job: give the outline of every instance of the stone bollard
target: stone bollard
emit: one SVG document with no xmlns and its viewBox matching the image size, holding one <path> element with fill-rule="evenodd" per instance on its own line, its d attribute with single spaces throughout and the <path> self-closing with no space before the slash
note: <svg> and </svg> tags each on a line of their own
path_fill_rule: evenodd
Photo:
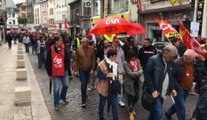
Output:
<svg viewBox="0 0 207 120">
<path fill-rule="evenodd" d="M 17 54 L 23 54 L 23 50 L 19 50 L 18 49 Z"/>
<path fill-rule="evenodd" d="M 21 69 L 17 69 L 16 72 L 16 80 L 21 80 L 19 81 L 23 80 L 27 80 L 27 72 L 25 68 L 19 68 Z"/>
<path fill-rule="evenodd" d="M 22 47 L 20 47 L 22 46 L 18 47 L 17 51 L 18 49 L 18 51 L 22 51 Z"/>
<path fill-rule="evenodd" d="M 24 55 L 22 54 L 17 54 L 17 60 L 21 60 L 24 59 Z"/>
<path fill-rule="evenodd" d="M 26 86 L 24 87 L 16 87 L 15 90 L 15 103 L 16 105 L 31 104 L 31 88 Z"/>
<path fill-rule="evenodd" d="M 25 68 L 25 60 L 23 59 L 19 60 L 17 60 L 17 68 Z"/>
</svg>

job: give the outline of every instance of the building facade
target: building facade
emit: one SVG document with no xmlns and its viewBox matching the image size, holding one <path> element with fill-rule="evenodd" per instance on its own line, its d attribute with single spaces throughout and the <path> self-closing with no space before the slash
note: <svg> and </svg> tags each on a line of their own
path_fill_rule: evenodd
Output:
<svg viewBox="0 0 207 120">
<path fill-rule="evenodd" d="M 74 35 L 81 34 L 81 24 L 80 17 L 82 14 L 82 6 L 81 4 L 82 0 L 70 0 L 69 4 L 70 6 L 70 14 L 71 12 L 70 17 L 70 25 L 71 35 Z"/>
<path fill-rule="evenodd" d="M 18 11 L 18 17 L 22 17 L 26 18 L 26 8 L 27 8 L 25 3 L 18 3 L 20 4 L 16 4 Z M 19 25 L 18 25 L 20 29 L 28 29 L 23 27 L 27 27 L 24 25 L 19 23 Z"/>
<path fill-rule="evenodd" d="M 167 19 L 178 32 L 179 32 L 179 26 L 177 22 L 177 20 L 181 21 L 182 22 L 187 20 L 191 21 L 193 20 L 193 16 L 194 10 L 192 0 L 183 0 L 180 2 L 174 5 L 171 4 L 170 1 L 166 0 L 158 1 L 160 0 L 141 0 L 142 8 L 142 10 L 139 15 L 140 15 L 142 24 L 143 24 L 147 33 L 146 37 L 150 38 L 154 41 L 152 42 L 163 41 L 167 41 L 164 34 L 156 21 L 156 19 Z"/>
<path fill-rule="evenodd" d="M 27 10 L 27 16 L 29 24 L 33 24 L 34 22 L 34 8 L 35 0 L 26 0 Z"/>
<path fill-rule="evenodd" d="M 48 31 L 50 32 L 54 31 L 55 32 L 58 26 L 55 24 L 55 0 L 48 0 Z"/>
<path fill-rule="evenodd" d="M 7 18 L 7 24 L 6 22 L 7 26 L 7 31 L 9 31 L 13 29 L 18 29 L 18 11 L 17 7 L 14 3 L 13 0 L 7 0 L 6 3 Z"/>
<path fill-rule="evenodd" d="M 21 17 L 26 17 L 27 12 L 26 11 L 27 8 L 25 3 L 18 3 L 20 4 L 16 4 L 16 5 L 18 9 L 18 16 Z"/>
<path fill-rule="evenodd" d="M 0 5 L 0 19 L 1 17 L 0 22 L 1 20 L 0 27 L 0 45 L 6 42 L 5 36 L 6 34 L 6 22 L 7 18 L 6 11 L 6 0 L 1 0 Z"/>
<path fill-rule="evenodd" d="M 63 20 L 66 18 L 67 18 L 68 14 L 68 10 L 67 6 L 69 6 L 65 3 L 67 3 L 66 0 L 55 0 L 55 19 L 54 20 L 57 27 L 58 25 L 58 31 L 66 30 L 64 28 Z"/>
<path fill-rule="evenodd" d="M 40 5 L 40 17 L 41 15 L 40 21 L 40 25 L 42 32 L 47 32 L 48 30 L 48 25 L 49 21 L 48 16 L 48 0 L 44 0 L 39 3 Z"/>
<path fill-rule="evenodd" d="M 34 13 L 34 26 L 36 30 L 37 28 L 38 32 L 40 30 L 40 26 L 39 26 L 41 23 L 41 18 L 42 20 L 41 16 L 42 18 L 41 13 L 41 9 L 40 4 L 37 0 L 34 5 L 34 11 L 33 9 Z"/>
</svg>

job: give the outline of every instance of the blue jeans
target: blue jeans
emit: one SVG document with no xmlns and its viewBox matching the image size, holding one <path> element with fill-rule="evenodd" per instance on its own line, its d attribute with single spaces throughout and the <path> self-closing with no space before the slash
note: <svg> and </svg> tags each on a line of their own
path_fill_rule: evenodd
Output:
<svg viewBox="0 0 207 120">
<path fill-rule="evenodd" d="M 163 109 L 162 111 L 163 103 L 163 99 L 159 97 L 157 98 L 156 98 L 154 106 L 154 111 L 151 111 L 149 115 L 148 120 L 162 120 L 162 115 Z"/>
<path fill-rule="evenodd" d="M 45 53 L 43 52 L 44 53 L 39 53 L 37 54 L 39 67 L 41 67 L 41 65 L 45 63 Z"/>
<path fill-rule="evenodd" d="M 82 102 L 83 103 L 85 104 L 86 103 L 87 93 L 87 86 L 89 82 L 90 76 L 90 71 L 86 70 L 81 70 L 80 68 L 79 73 L 79 78 L 81 82 L 81 88 Z"/>
<path fill-rule="evenodd" d="M 111 102 L 112 110 L 113 120 L 119 120 L 118 117 L 118 113 L 117 109 L 118 105 L 117 100 L 117 93 L 113 93 L 112 95 Z M 99 116 L 100 120 L 104 120 L 104 108 L 107 98 L 108 97 L 105 97 L 101 95 L 100 94 L 99 108 Z"/>
<path fill-rule="evenodd" d="M 178 91 L 177 89 L 177 95 L 178 96 L 174 97 L 175 101 L 175 105 L 172 105 L 167 112 L 167 114 L 171 116 L 172 115 L 176 113 L 177 113 L 178 119 L 179 120 L 185 120 L 185 103 L 186 99 L 189 94 L 189 91 L 186 90 L 182 88 L 181 87 Z"/>
<path fill-rule="evenodd" d="M 65 100 L 66 100 L 66 93 L 67 93 L 69 78 L 68 80 L 67 70 L 65 73 L 65 76 L 61 77 L 57 77 L 53 76 L 53 80 L 54 90 L 53 89 L 54 95 L 54 104 L 55 106 L 59 106 L 59 103 L 60 99 Z M 60 84 L 62 84 L 62 88 L 61 93 L 59 92 L 60 86 Z"/>
</svg>

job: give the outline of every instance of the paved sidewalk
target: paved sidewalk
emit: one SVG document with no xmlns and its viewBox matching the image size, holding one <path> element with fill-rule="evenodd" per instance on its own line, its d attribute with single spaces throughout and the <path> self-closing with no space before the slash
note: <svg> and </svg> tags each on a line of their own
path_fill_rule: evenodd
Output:
<svg viewBox="0 0 207 120">
<path fill-rule="evenodd" d="M 27 70 L 27 74 L 28 78 L 27 81 L 21 81 L 23 82 L 16 81 L 16 66 L 17 56 L 16 58 L 17 52 L 17 44 L 13 44 L 11 49 L 8 49 L 7 43 L 2 46 L 0 46 L 0 75 L 0 96 L 1 94 L 0 101 L 0 116 L 1 120 L 51 120 L 51 118 L 47 108 L 44 101 L 43 97 L 32 68 L 27 56 L 24 52 L 25 58 L 25 65 Z M 31 89 L 31 105 L 27 105 L 17 106 L 14 104 L 15 98 L 15 94 L 14 92 L 16 87 L 24 86 L 27 85 L 32 88 Z M 22 44 L 22 48 L 24 49 L 24 47 Z"/>
</svg>

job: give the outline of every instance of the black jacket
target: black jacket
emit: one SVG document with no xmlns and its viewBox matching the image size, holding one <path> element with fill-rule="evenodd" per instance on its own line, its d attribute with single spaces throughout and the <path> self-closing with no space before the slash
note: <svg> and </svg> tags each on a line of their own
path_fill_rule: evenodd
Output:
<svg viewBox="0 0 207 120">
<path fill-rule="evenodd" d="M 164 71 L 165 67 L 162 56 L 161 54 L 157 54 L 159 55 L 155 55 L 150 58 L 149 59 L 147 63 L 146 67 L 144 71 L 145 85 L 146 85 L 145 88 L 147 92 L 151 94 L 152 93 L 157 90 L 160 94 L 162 92 L 163 82 L 165 78 L 165 76 Z M 167 94 L 171 94 L 170 93 L 174 88 L 174 80 L 173 71 L 174 67 L 173 66 L 173 62 L 168 62 L 167 65 L 166 73 L 168 73 L 169 77 L 169 85 L 167 90 Z"/>
<path fill-rule="evenodd" d="M 140 48 L 138 57 L 141 63 L 143 70 L 144 70 L 146 65 L 149 58 L 154 55 L 157 54 L 157 50 L 155 49 L 156 48 L 151 45 L 147 47 L 144 47 Z"/>
<path fill-rule="evenodd" d="M 205 67 L 204 62 L 199 59 L 196 59 L 195 63 L 194 61 L 195 74 L 196 72 L 195 78 L 196 86 L 195 87 L 195 91 L 199 93 L 200 92 L 201 84 L 202 80 L 205 80 L 207 77 L 207 71 Z"/>
<path fill-rule="evenodd" d="M 49 76 L 53 75 L 52 74 L 52 59 L 51 48 L 51 46 L 47 52 L 46 60 L 45 65 L 45 67 Z M 64 52 L 65 57 L 64 60 L 65 70 L 69 71 L 68 72 L 69 77 L 71 75 L 70 71 L 71 73 L 70 68 L 70 64 L 68 55 L 68 51 L 65 49 L 64 48 L 65 54 Z M 56 46 L 55 48 L 55 52 L 58 53 L 61 51 L 59 50 L 57 50 Z"/>
<path fill-rule="evenodd" d="M 206 77 L 203 81 L 202 79 L 200 91 L 199 96 L 200 94 L 198 102 L 196 106 L 196 110 L 197 114 L 196 119 L 199 120 L 207 120 L 207 79 Z"/>
</svg>

